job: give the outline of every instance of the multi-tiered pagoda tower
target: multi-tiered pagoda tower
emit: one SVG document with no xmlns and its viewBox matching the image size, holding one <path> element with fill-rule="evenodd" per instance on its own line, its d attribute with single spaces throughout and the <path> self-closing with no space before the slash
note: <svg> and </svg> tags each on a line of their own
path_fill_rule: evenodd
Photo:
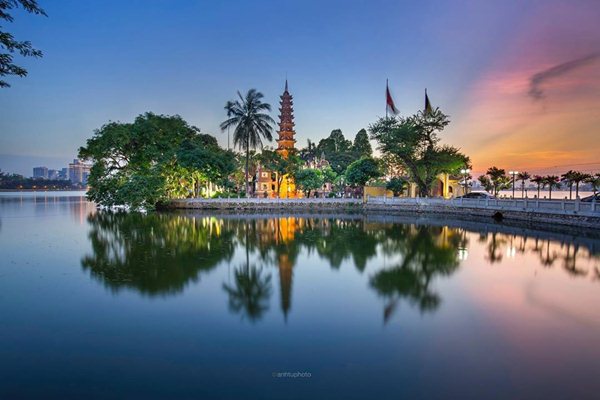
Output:
<svg viewBox="0 0 600 400">
<path fill-rule="evenodd" d="M 295 150 L 295 137 L 293 107 L 293 99 L 288 90 L 288 83 L 286 78 L 284 91 L 280 98 L 280 113 L 279 118 L 280 118 L 278 135 L 279 137 L 277 141 L 278 145 L 277 152 L 287 158 L 290 153 Z M 280 198 L 293 198 L 297 197 L 297 193 L 294 182 L 292 177 L 285 175 L 281 181 L 281 185 L 278 189 Z"/>
<path fill-rule="evenodd" d="M 296 140 L 294 139 L 295 133 L 294 127 L 293 104 L 293 99 L 288 90 L 288 83 L 286 79 L 285 86 L 285 90 L 281 96 L 280 107 L 280 117 L 278 136 L 279 134 L 278 143 L 278 152 L 286 158 L 290 151 L 294 149 Z"/>
</svg>

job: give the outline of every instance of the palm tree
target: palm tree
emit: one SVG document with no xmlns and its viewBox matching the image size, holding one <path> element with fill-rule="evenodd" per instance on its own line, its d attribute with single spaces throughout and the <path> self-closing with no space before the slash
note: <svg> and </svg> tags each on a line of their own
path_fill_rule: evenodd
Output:
<svg viewBox="0 0 600 400">
<path fill-rule="evenodd" d="M 577 172 L 572 170 L 569 170 L 569 171 L 561 175 L 561 180 L 569 186 L 569 199 L 572 199 L 572 191 L 574 180 L 575 174 L 577 174 Z"/>
<path fill-rule="evenodd" d="M 521 173 L 517 174 L 517 180 L 521 181 L 521 184 L 522 198 L 526 197 L 524 195 L 525 185 L 525 181 L 531 178 L 531 175 L 527 172 L 519 172 Z"/>
<path fill-rule="evenodd" d="M 225 106 L 228 118 L 220 126 L 223 132 L 229 127 L 235 127 L 234 134 L 234 144 L 241 149 L 245 149 L 246 153 L 245 180 L 246 195 L 249 195 L 248 176 L 250 152 L 250 148 L 255 149 L 262 146 L 261 136 L 271 142 L 274 120 L 263 111 L 271 112 L 271 108 L 270 104 L 262 102 L 263 94 L 255 89 L 250 89 L 244 98 L 238 90 L 239 100 L 232 101 L 228 101 Z"/>
<path fill-rule="evenodd" d="M 551 199 L 552 193 L 552 189 L 555 188 L 560 188 L 560 178 L 557 176 L 553 175 L 544 176 L 542 182 L 543 186 L 547 186 L 549 190 L 549 199 Z"/>
<path fill-rule="evenodd" d="M 598 190 L 600 187 L 600 173 L 598 173 L 594 175 L 590 175 L 588 179 L 586 179 L 586 182 L 591 184 L 594 196 L 595 196 L 598 191 Z"/>
<path fill-rule="evenodd" d="M 543 183 L 544 178 L 543 177 L 539 175 L 535 175 L 534 177 L 529 180 L 537 185 L 537 197 L 539 200 L 540 196 L 540 190 Z"/>
<path fill-rule="evenodd" d="M 249 253 L 251 244 L 249 242 L 249 228 L 248 224 L 245 228 L 245 242 L 246 262 L 234 271 L 235 285 L 223 284 L 223 290 L 228 294 L 229 300 L 229 309 L 235 313 L 240 313 L 242 317 L 246 316 L 253 323 L 261 319 L 263 315 L 269 308 L 269 300 L 272 292 L 271 281 L 271 274 L 263 275 L 263 269 L 250 264 L 249 259 Z"/>
<path fill-rule="evenodd" d="M 591 174 L 583 173 L 584 172 L 575 171 L 572 180 L 575 184 L 576 190 L 576 198 L 578 198 L 579 188 L 580 183 L 588 180 L 591 176 Z"/>
</svg>

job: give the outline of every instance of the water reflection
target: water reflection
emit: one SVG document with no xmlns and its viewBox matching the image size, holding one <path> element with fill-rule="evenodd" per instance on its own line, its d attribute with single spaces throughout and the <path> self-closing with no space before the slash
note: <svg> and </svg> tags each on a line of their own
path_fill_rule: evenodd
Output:
<svg viewBox="0 0 600 400">
<path fill-rule="evenodd" d="M 589 268 L 590 261 L 600 261 L 600 250 L 597 240 L 583 238 L 578 241 L 574 238 L 562 235 L 555 236 L 549 235 L 540 235 L 533 237 L 499 232 L 487 233 L 480 233 L 479 242 L 487 247 L 486 259 L 490 264 L 501 263 L 505 257 L 514 258 L 518 254 L 529 254 L 537 257 L 541 265 L 547 268 L 553 267 L 558 262 L 569 275 L 576 277 L 590 277 L 594 280 L 600 272 L 597 265 Z"/>
<path fill-rule="evenodd" d="M 229 301 L 229 309 L 234 313 L 238 313 L 247 318 L 252 322 L 260 320 L 269 307 L 269 302 L 272 290 L 271 283 L 271 273 L 265 273 L 263 267 L 258 267 L 254 264 L 250 264 L 249 251 L 250 246 L 245 245 L 246 259 L 244 263 L 234 271 L 234 285 L 223 284 L 223 288 L 228 295 Z M 246 243 L 248 243 L 249 233 L 246 228 Z"/>
<path fill-rule="evenodd" d="M 436 311 L 443 302 L 435 283 L 438 279 L 451 276 L 472 253 L 472 249 L 483 249 L 483 258 L 490 266 L 521 255 L 537 257 L 540 265 L 550 269 L 561 259 L 563 271 L 576 278 L 589 277 L 597 281 L 600 277 L 598 266 L 600 247 L 596 239 L 497 224 L 423 221 L 415 219 L 385 219 L 361 216 L 329 217 L 316 215 L 302 216 L 213 216 L 194 214 L 135 214 L 99 212 L 88 216 L 92 252 L 80 261 L 84 269 L 116 293 L 127 287 L 149 296 L 175 295 L 223 262 L 234 263 L 233 279 L 221 284 L 230 311 L 251 322 L 257 322 L 269 311 L 274 285 L 270 268 L 275 268 L 278 276 L 279 306 L 285 321 L 292 310 L 293 288 L 295 269 L 304 267 L 300 261 L 316 257 L 325 261 L 334 271 L 349 263 L 354 266 L 357 275 L 363 275 L 368 285 L 383 301 L 383 321 L 388 322 L 402 301 L 424 313 Z"/>
<path fill-rule="evenodd" d="M 401 259 L 396 265 L 390 268 L 385 268 L 375 274 L 370 280 L 371 286 L 381 295 L 388 299 L 387 304 L 384 309 L 384 323 L 389 320 L 401 299 L 405 299 L 411 304 L 415 305 L 423 312 L 432 311 L 438 308 L 442 298 L 430 287 L 431 282 L 434 277 L 451 275 L 459 266 L 459 249 L 467 247 L 467 240 L 464 230 L 455 228 L 407 225 L 390 225 L 385 230 L 386 239 L 383 249 L 384 253 L 391 255 L 401 254 Z"/>
<path fill-rule="evenodd" d="M 224 228 L 223 221 L 212 218 L 191 218 L 160 214 L 117 213 L 99 212 L 88 217 L 90 228 L 89 238 L 92 248 L 92 254 L 84 256 L 81 262 L 84 270 L 90 271 L 92 276 L 116 292 L 123 288 L 133 288 L 146 295 L 161 295 L 180 293 L 188 282 L 197 282 L 200 278 L 201 274 L 212 269 L 222 260 L 231 258 L 234 250 L 232 239 L 235 231 Z"/>
</svg>

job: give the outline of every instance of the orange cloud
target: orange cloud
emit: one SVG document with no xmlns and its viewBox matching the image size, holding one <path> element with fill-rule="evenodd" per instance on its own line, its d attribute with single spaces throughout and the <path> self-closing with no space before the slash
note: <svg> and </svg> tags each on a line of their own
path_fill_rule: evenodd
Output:
<svg viewBox="0 0 600 400">
<path fill-rule="evenodd" d="M 492 165 L 509 169 L 541 169 L 560 164 L 599 163 L 591 168 L 600 170 L 600 42 L 592 38 L 600 37 L 600 29 L 594 24 L 580 29 L 596 32 L 595 36 L 585 35 L 591 40 L 585 41 L 579 37 L 571 39 L 566 35 L 563 41 L 545 40 L 557 36 L 557 30 L 561 31 L 561 23 L 565 24 L 573 18 L 562 18 L 560 14 L 564 9 L 543 10 L 519 36 L 513 46 L 498 54 L 498 60 L 467 89 L 464 109 L 452 128 L 453 143 L 459 143 L 463 149 L 472 159 L 475 171 L 482 171 Z M 592 19 L 584 18 L 583 23 L 591 24 Z"/>
</svg>

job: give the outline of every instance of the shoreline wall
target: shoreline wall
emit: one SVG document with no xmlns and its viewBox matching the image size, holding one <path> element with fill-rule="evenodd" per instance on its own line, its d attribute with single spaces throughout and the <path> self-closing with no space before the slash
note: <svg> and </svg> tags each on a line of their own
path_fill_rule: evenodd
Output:
<svg viewBox="0 0 600 400">
<path fill-rule="evenodd" d="M 487 219 L 491 222 L 499 219 L 521 221 L 532 223 L 554 224 L 596 230 L 600 231 L 600 213 L 552 211 L 546 210 L 526 210 L 498 205 L 482 207 L 458 205 L 449 201 L 417 202 L 364 202 L 360 199 L 209 199 L 184 199 L 172 201 L 167 205 L 167 209 L 203 210 L 208 211 L 223 211 L 236 213 L 253 212 L 296 212 L 300 211 L 319 212 L 342 212 L 361 213 L 381 215 L 421 215 L 442 217 L 447 216 L 465 219 L 472 217 Z"/>
</svg>

